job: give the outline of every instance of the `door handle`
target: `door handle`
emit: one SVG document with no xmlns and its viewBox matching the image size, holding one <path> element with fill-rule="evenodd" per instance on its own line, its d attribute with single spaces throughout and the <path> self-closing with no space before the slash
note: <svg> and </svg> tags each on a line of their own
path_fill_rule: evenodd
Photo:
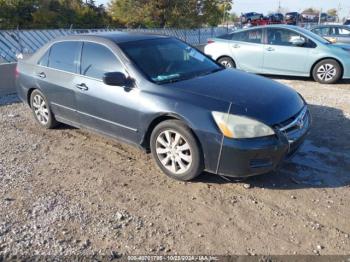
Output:
<svg viewBox="0 0 350 262">
<path fill-rule="evenodd" d="M 84 83 L 80 83 L 82 84 L 77 84 L 76 87 L 77 88 L 80 90 L 85 91 L 89 90 L 88 89 L 87 85 Z"/>
<path fill-rule="evenodd" d="M 269 47 L 265 50 L 272 52 L 270 51 L 274 51 L 276 50 L 272 47 Z"/>
<path fill-rule="evenodd" d="M 233 45 L 234 48 L 240 48 L 240 45 L 238 44 Z"/>
<path fill-rule="evenodd" d="M 44 72 L 41 72 L 36 74 L 39 78 L 46 78 L 46 74 Z"/>
</svg>

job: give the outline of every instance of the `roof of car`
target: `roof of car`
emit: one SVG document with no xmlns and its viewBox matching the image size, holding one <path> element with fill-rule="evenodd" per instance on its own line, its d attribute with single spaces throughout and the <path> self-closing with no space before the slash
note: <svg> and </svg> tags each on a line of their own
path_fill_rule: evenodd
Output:
<svg viewBox="0 0 350 262">
<path fill-rule="evenodd" d="M 114 42 L 118 44 L 119 43 L 131 42 L 145 40 L 164 38 L 167 38 L 167 36 L 152 34 L 147 34 L 128 32 L 104 32 L 102 33 L 80 34 L 76 35 L 72 35 L 66 36 L 59 38 L 59 40 L 109 40 Z"/>
<path fill-rule="evenodd" d="M 312 27 L 311 30 L 314 29 L 319 28 L 332 27 L 347 28 L 349 28 L 345 25 L 333 24 L 328 24 L 326 25 L 320 25 Z"/>
</svg>

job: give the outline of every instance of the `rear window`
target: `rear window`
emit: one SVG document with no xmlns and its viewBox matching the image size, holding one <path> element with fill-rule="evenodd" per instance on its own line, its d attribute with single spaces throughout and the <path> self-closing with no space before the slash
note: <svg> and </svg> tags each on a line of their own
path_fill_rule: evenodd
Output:
<svg viewBox="0 0 350 262">
<path fill-rule="evenodd" d="M 231 34 L 231 39 L 235 41 L 238 41 L 252 43 L 256 43 L 260 44 L 262 41 L 262 29 L 257 29 L 253 30 L 249 30 L 235 33 Z"/>
<path fill-rule="evenodd" d="M 82 43 L 80 42 L 70 42 L 66 41 L 68 42 L 62 42 L 54 44 L 51 48 L 48 66 L 51 68 L 73 73 L 77 73 L 78 66 L 79 62 L 80 51 Z"/>
</svg>

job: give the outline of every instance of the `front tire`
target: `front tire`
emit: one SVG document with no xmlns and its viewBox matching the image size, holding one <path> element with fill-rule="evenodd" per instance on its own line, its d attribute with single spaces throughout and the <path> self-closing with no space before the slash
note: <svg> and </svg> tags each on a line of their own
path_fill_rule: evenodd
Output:
<svg viewBox="0 0 350 262">
<path fill-rule="evenodd" d="M 312 73 L 314 80 L 322 84 L 333 84 L 339 81 L 342 75 L 342 69 L 339 63 L 336 61 L 332 59 L 325 59 L 316 64 L 314 68 Z"/>
<path fill-rule="evenodd" d="M 229 57 L 223 57 L 219 59 L 218 60 L 217 62 L 224 66 L 226 68 L 236 68 L 236 65 L 234 61 Z"/>
<path fill-rule="evenodd" d="M 203 157 L 199 144 L 190 129 L 182 122 L 178 120 L 168 120 L 163 122 L 162 122 L 153 130 L 150 143 L 152 155 L 160 169 L 168 176 L 174 179 L 184 181 L 192 180 L 203 172 L 204 168 Z"/>
<path fill-rule="evenodd" d="M 30 105 L 34 116 L 36 121 L 43 127 L 47 129 L 51 129 L 55 127 L 58 123 L 54 117 L 49 107 L 49 104 L 47 99 L 42 92 L 38 90 L 34 90 L 31 94 L 30 99 Z"/>
</svg>

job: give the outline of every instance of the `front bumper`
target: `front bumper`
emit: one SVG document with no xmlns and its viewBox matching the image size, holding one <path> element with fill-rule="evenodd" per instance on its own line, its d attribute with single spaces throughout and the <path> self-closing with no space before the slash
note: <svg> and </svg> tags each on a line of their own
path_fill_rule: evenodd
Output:
<svg viewBox="0 0 350 262">
<path fill-rule="evenodd" d="M 282 127 L 275 127 L 276 135 L 269 137 L 250 139 L 240 139 L 238 140 L 225 138 L 222 145 L 221 155 L 218 167 L 218 174 L 231 177 L 246 177 L 258 175 L 270 172 L 276 170 L 280 165 L 282 161 L 293 156 L 303 143 L 308 132 L 311 126 L 311 117 L 306 107 L 304 108 L 303 123 L 297 121 L 297 117 L 301 116 L 302 111 L 289 124 Z M 295 122 L 296 122 L 296 126 L 290 124 Z M 288 126 L 287 130 L 283 128 Z"/>
</svg>

